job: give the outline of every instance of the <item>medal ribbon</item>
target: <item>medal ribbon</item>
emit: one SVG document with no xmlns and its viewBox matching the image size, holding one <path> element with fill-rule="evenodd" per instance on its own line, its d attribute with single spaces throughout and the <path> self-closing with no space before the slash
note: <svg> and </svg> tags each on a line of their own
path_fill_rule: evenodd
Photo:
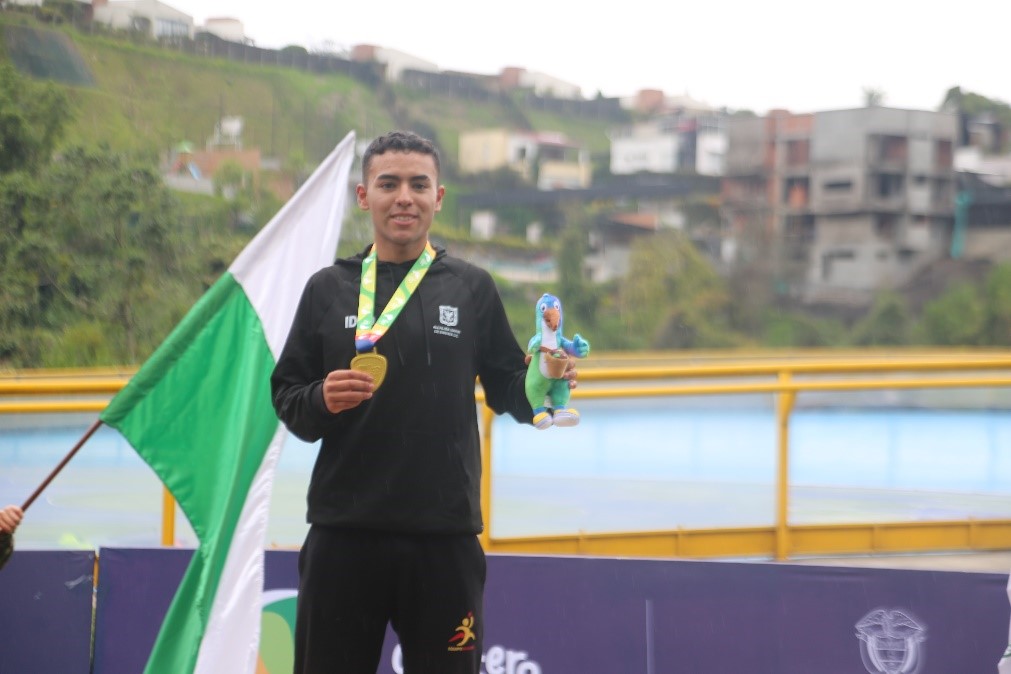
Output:
<svg viewBox="0 0 1011 674">
<path fill-rule="evenodd" d="M 430 242 L 426 242 L 425 248 L 390 299 L 379 318 L 375 319 L 375 300 L 377 257 L 374 243 L 367 257 L 363 260 L 362 267 L 355 344 L 356 349 L 360 354 L 374 349 L 376 342 L 384 335 L 395 320 L 424 277 L 435 258 L 436 253 Z"/>
</svg>

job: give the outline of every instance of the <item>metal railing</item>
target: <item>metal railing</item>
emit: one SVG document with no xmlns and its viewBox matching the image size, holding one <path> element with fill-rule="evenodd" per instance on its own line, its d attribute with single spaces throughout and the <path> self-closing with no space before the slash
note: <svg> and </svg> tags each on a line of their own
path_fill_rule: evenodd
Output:
<svg viewBox="0 0 1011 674">
<path fill-rule="evenodd" d="M 922 389 L 1011 388 L 1011 352 L 954 353 L 933 351 L 872 354 L 849 352 L 733 355 L 716 353 L 613 355 L 597 356 L 580 367 L 580 386 L 573 395 L 585 399 L 757 394 L 775 395 L 776 435 L 775 522 L 769 526 L 599 533 L 503 538 L 486 528 L 481 541 L 489 552 L 664 557 L 769 557 L 779 560 L 808 555 L 1011 549 L 1011 519 L 983 519 L 799 525 L 789 523 L 790 420 L 798 395 L 807 392 Z M 0 414 L 99 412 L 129 379 L 132 370 L 115 370 L 23 372 L 0 377 Z M 482 506 L 486 524 L 492 521 L 492 425 L 496 416 L 485 406 L 482 421 Z M 161 541 L 168 546 L 174 539 L 175 503 L 165 492 Z M 615 363 L 651 363 L 618 367 Z"/>
</svg>

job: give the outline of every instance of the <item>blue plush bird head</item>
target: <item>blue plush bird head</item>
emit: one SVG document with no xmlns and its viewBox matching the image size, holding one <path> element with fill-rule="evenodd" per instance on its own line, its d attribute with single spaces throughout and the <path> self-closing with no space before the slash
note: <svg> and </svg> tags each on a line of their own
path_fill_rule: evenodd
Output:
<svg viewBox="0 0 1011 674">
<path fill-rule="evenodd" d="M 551 294 L 546 293 L 536 302 L 536 321 L 537 335 L 541 334 L 542 324 L 546 324 L 551 330 L 557 332 L 561 331 L 562 325 L 562 308 L 560 300 Z"/>
</svg>

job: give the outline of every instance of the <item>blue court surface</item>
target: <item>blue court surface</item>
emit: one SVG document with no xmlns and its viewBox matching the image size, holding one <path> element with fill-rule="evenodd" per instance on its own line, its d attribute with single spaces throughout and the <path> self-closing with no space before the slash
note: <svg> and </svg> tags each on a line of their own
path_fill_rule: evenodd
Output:
<svg viewBox="0 0 1011 674">
<path fill-rule="evenodd" d="M 632 401 L 577 400 L 583 420 L 579 427 L 538 430 L 499 416 L 493 427 L 492 533 L 497 537 L 731 526 L 764 526 L 774 522 L 775 415 L 764 401 L 723 405 L 717 400 L 694 401 L 647 399 Z M 791 419 L 790 520 L 797 524 L 1011 517 L 1011 411 L 852 408 L 796 409 Z M 158 544 L 161 521 L 161 485 L 151 471 L 115 431 L 104 427 L 93 437 L 30 510 L 18 535 L 19 547 L 86 547 Z M 0 502 L 22 501 L 78 439 L 95 416 L 84 415 L 0 416 Z M 278 467 L 268 535 L 270 543 L 284 547 L 300 545 L 305 533 L 304 498 L 316 447 L 290 437 Z M 176 527 L 180 544 L 193 544 L 192 533 L 181 516 Z"/>
</svg>

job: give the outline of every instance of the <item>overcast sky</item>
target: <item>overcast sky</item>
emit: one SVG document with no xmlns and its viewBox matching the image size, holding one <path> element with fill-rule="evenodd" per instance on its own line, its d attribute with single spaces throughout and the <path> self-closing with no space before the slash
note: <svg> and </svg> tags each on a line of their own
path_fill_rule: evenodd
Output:
<svg viewBox="0 0 1011 674">
<path fill-rule="evenodd" d="M 409 2 L 401 0 L 350 3 L 295 0 L 273 3 L 244 0 L 162 0 L 192 16 L 199 27 L 208 17 L 230 17 L 242 20 L 247 36 L 260 46 L 278 48 L 292 43 L 315 49 L 328 42 L 343 48 L 365 43 L 396 49 L 436 63 L 440 69 L 495 74 L 508 65 L 542 72 L 580 86 L 584 95 L 628 96 L 643 88 L 661 89 L 669 94 L 686 94 L 710 104 L 764 113 L 773 107 L 805 112 L 862 106 L 866 87 L 883 91 L 885 106 L 935 110 L 951 86 L 1011 103 L 1011 56 L 1006 48 L 1011 7 L 1005 0 L 967 0 L 932 2 L 905 0 L 852 0 L 828 4 L 809 0 L 734 0 L 668 3 L 651 0 L 619 0 L 577 3 L 546 0 Z"/>
</svg>

